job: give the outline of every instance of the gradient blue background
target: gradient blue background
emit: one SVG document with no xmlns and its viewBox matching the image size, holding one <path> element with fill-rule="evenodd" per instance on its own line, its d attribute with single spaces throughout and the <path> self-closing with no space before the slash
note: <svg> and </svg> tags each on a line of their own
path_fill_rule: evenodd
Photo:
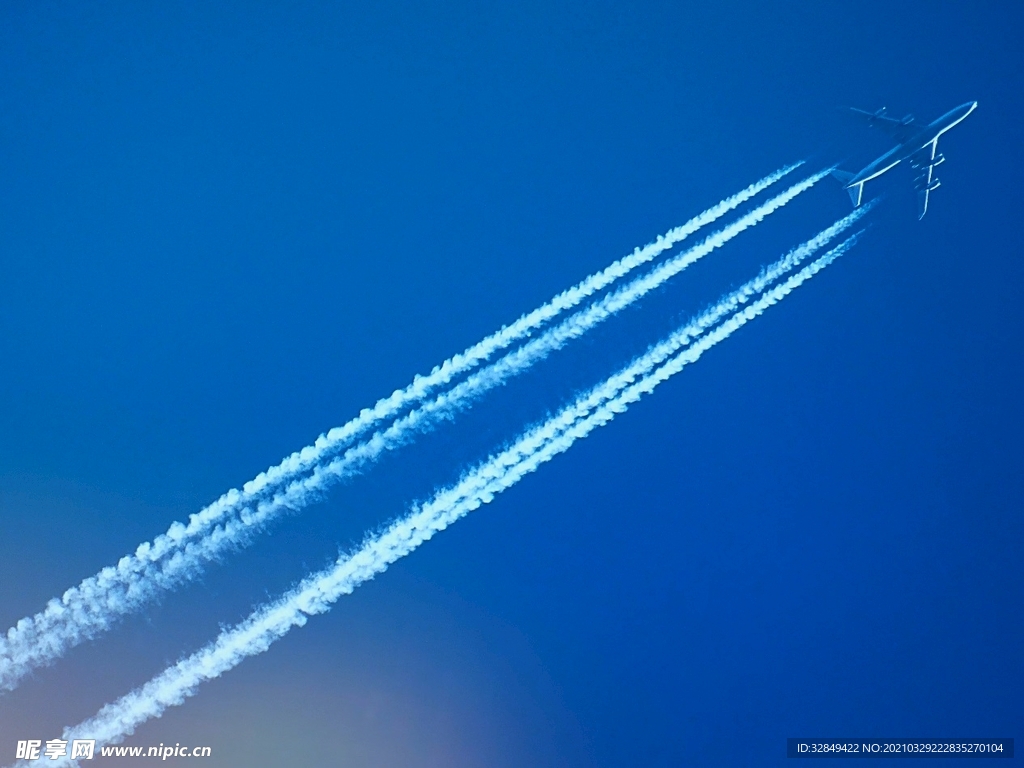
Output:
<svg viewBox="0 0 1024 768">
<path fill-rule="evenodd" d="M 943 186 L 920 224 L 903 168 L 869 191 L 887 196 L 866 239 L 849 255 L 640 404 L 320 617 L 139 731 L 128 744 L 212 744 L 211 766 L 643 766 L 784 764 L 786 736 L 1022 737 L 1022 419 L 1020 191 L 1024 13 L 1018 3 L 333 3 L 171 4 L 7 2 L 0 11 L 0 615 L 3 628 L 405 382 L 596 269 L 788 161 L 866 163 L 889 145 L 836 108 L 885 106 L 926 120 L 975 98 L 980 108 L 944 139 Z M 848 211 L 847 197 L 829 180 L 615 324 L 351 486 L 96 643 L 80 648 L 0 701 L 0 762 L 13 761 L 16 738 L 52 738 L 236 620 L 481 455 L 782 252 Z"/>
</svg>

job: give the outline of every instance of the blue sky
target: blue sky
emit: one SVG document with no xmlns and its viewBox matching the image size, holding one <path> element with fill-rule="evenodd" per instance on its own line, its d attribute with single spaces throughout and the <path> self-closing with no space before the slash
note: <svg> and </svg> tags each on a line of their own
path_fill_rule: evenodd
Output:
<svg viewBox="0 0 1024 768">
<path fill-rule="evenodd" d="M 787 162 L 866 164 L 888 143 L 837 109 L 848 104 L 929 119 L 972 99 L 980 108 L 942 140 L 947 158 L 928 218 L 917 223 L 909 177 L 898 168 L 871 193 L 885 195 L 866 238 L 849 255 L 624 415 L 277 645 L 137 732 L 130 743 L 211 743 L 214 765 L 280 765 L 285 759 L 356 766 L 781 764 L 786 736 L 1010 737 L 1021 720 L 1021 339 L 1019 234 L 1020 10 L 1008 4 L 527 3 L 504 5 L 301 2 L 146 8 L 117 4 L 7 3 L 0 15 L 0 451 L 0 622 L 5 627 L 411 379 L 597 269 Z M 0 698 L 0 756 L 22 738 L 51 738 L 162 669 L 436 487 L 782 253 L 849 211 L 845 194 L 830 179 L 600 332 L 264 537 L 208 574 Z"/>
</svg>

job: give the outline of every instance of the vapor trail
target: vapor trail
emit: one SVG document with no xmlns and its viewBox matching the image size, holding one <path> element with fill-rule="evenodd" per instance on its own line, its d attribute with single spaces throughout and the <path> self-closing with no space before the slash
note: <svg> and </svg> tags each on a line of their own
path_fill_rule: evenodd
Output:
<svg viewBox="0 0 1024 768">
<path fill-rule="evenodd" d="M 327 611 L 333 602 L 383 571 L 449 525 L 485 503 L 617 415 L 714 346 L 818 273 L 855 244 L 859 232 L 760 296 L 755 302 L 747 303 L 761 288 L 794 267 L 813 250 L 816 238 L 790 252 L 751 281 L 730 294 L 617 373 L 584 394 L 547 421 L 526 431 L 509 447 L 489 459 L 388 527 L 383 533 L 367 539 L 359 550 L 340 557 L 333 567 L 308 577 L 282 598 L 258 610 L 236 627 L 224 631 L 214 642 L 171 667 L 141 687 L 101 709 L 96 716 L 64 731 L 63 739 L 95 738 L 99 744 L 119 743 L 139 725 L 195 694 L 200 683 L 216 678 L 250 656 L 260 654 L 292 628 L 304 625 L 310 616 Z"/>
<path fill-rule="evenodd" d="M 310 475 L 294 481 L 271 499 L 218 527 L 212 535 L 188 547 L 186 561 L 208 560 L 286 510 L 301 508 L 320 496 L 332 484 L 359 472 L 383 453 L 406 443 L 418 432 L 450 417 L 473 400 L 516 375 L 660 286 L 698 260 L 764 219 L 826 176 L 828 171 L 821 171 L 796 184 L 705 239 L 697 245 L 668 260 L 650 272 L 573 315 L 529 342 L 397 420 L 388 427 L 330 461 L 314 468 Z M 815 248 L 821 247 L 865 213 L 869 208 L 863 207 L 819 235 Z"/>
<path fill-rule="evenodd" d="M 570 340 L 578 337 L 655 289 L 696 261 L 756 224 L 828 175 L 823 171 L 809 177 L 762 204 L 731 224 L 710 235 L 697 245 L 668 260 L 650 272 L 573 315 L 493 364 L 477 372 L 434 399 L 407 414 L 331 461 L 314 468 L 310 475 L 293 481 L 279 494 L 217 527 L 211 535 L 187 547 L 181 565 L 190 565 L 214 558 L 226 548 L 239 543 L 251 532 L 285 511 L 302 508 L 321 495 L 333 484 L 357 473 L 384 453 L 408 442 L 415 434 L 449 417 L 475 399 L 541 360 Z M 869 210 L 862 208 L 822 233 L 816 247 L 821 247 Z M 166 567 L 160 577 L 168 578 Z"/>
<path fill-rule="evenodd" d="M 316 465 L 384 420 L 417 402 L 530 333 L 742 204 L 799 167 L 801 162 L 782 168 L 617 261 L 434 369 L 428 376 L 417 376 L 409 386 L 392 394 L 341 427 L 336 428 L 236 490 L 232 489 L 211 505 L 190 516 L 188 526 L 176 521 L 166 533 L 140 545 L 135 552 L 50 601 L 42 612 L 19 621 L 0 641 L 0 692 L 13 689 L 33 669 L 53 662 L 69 649 L 106 631 L 117 619 L 142 607 L 160 593 L 196 576 L 205 563 L 244 541 L 245 536 L 285 510 L 301 507 L 330 484 L 356 471 L 384 451 L 401 444 L 411 432 L 430 420 L 447 415 L 467 398 L 482 393 L 583 331 L 546 335 L 546 342 L 502 361 L 447 397 L 439 398 L 400 426 L 394 425 L 323 469 Z M 313 475 L 295 480 L 313 468 Z M 287 486 L 268 499 L 275 489 Z M 680 271 L 699 256 L 675 270 Z"/>
</svg>

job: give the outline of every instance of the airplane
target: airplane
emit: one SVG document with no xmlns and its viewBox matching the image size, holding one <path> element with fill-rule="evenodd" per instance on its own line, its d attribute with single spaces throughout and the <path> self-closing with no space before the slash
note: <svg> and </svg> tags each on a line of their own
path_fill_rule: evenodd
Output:
<svg viewBox="0 0 1024 768">
<path fill-rule="evenodd" d="M 940 186 L 938 178 L 934 176 L 934 168 L 945 160 L 944 155 L 937 153 L 937 146 L 940 136 L 965 119 L 977 106 L 977 101 L 964 103 L 925 126 L 916 123 L 912 115 L 897 119 L 887 116 L 885 107 L 873 112 L 852 108 L 853 112 L 866 116 L 869 126 L 877 126 L 889 134 L 899 144 L 856 174 L 836 169 L 831 174 L 840 181 L 848 192 L 854 207 L 858 207 L 862 201 L 865 183 L 880 176 L 904 160 L 908 160 L 911 167 L 920 172 L 915 179 L 919 205 L 919 221 L 927 213 L 930 193 Z"/>
</svg>

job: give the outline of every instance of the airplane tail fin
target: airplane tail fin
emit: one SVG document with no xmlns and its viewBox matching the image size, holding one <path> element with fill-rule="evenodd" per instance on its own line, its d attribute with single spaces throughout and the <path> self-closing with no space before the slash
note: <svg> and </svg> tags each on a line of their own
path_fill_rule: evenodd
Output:
<svg viewBox="0 0 1024 768">
<path fill-rule="evenodd" d="M 854 186 L 847 186 L 854 177 L 854 174 L 849 172 L 838 169 L 831 170 L 831 175 L 839 181 L 844 187 L 848 193 L 854 207 L 858 207 L 861 203 L 863 191 L 863 182 Z"/>
</svg>

